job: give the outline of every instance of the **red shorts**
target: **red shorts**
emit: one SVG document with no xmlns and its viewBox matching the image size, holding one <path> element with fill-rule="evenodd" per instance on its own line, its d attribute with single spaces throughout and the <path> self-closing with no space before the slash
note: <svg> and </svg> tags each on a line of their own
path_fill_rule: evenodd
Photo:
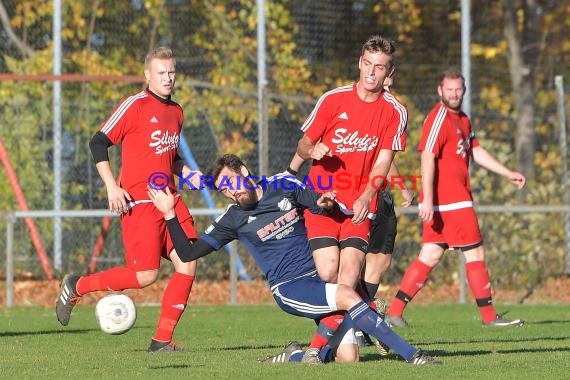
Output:
<svg viewBox="0 0 570 380">
<path fill-rule="evenodd" d="M 447 244 L 451 248 L 458 248 L 471 246 L 480 243 L 482 239 L 475 211 L 473 207 L 469 207 L 450 211 L 435 211 L 432 223 L 423 223 L 423 243 Z"/>
<path fill-rule="evenodd" d="M 142 203 L 135 206 L 126 214 L 121 218 L 122 226 L 122 233 L 125 250 L 125 258 L 127 267 L 136 271 L 142 271 L 159 269 L 161 257 L 167 258 L 173 249 L 173 244 L 170 238 L 162 213 L 151 203 Z M 194 227 L 193 219 L 188 209 L 180 197 L 176 197 L 175 211 L 182 228 L 190 240 L 198 237 Z"/>
<path fill-rule="evenodd" d="M 340 242 L 350 238 L 358 238 L 364 240 L 367 244 L 369 240 L 370 224 L 370 219 L 366 218 L 364 222 L 358 225 L 352 223 L 352 216 L 342 214 L 338 214 L 333 216 L 329 216 L 314 214 L 308 210 L 305 210 L 304 214 L 305 218 L 305 223 L 309 240 L 315 238 L 333 238 Z"/>
</svg>

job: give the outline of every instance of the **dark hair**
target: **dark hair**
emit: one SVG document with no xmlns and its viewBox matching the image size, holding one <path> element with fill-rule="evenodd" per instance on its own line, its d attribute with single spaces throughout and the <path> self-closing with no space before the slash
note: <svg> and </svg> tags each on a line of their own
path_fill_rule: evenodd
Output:
<svg viewBox="0 0 570 380">
<path fill-rule="evenodd" d="M 443 84 L 444 79 L 448 78 L 449 79 L 462 79 L 465 87 L 465 79 L 461 71 L 456 67 L 449 67 L 443 72 L 440 78 L 440 85 Z"/>
<path fill-rule="evenodd" d="M 372 35 L 365 41 L 362 47 L 361 52 L 361 57 L 367 51 L 372 53 L 376 53 L 381 52 L 392 57 L 395 53 L 396 49 L 393 41 L 383 37 L 379 35 Z"/>
<path fill-rule="evenodd" d="M 215 183 L 222 170 L 226 167 L 236 173 L 241 174 L 241 170 L 242 166 L 245 167 L 249 175 L 249 170 L 243 161 L 237 156 L 233 154 L 225 154 L 215 160 L 212 164 L 207 170 L 205 174 L 213 178 Z"/>
</svg>

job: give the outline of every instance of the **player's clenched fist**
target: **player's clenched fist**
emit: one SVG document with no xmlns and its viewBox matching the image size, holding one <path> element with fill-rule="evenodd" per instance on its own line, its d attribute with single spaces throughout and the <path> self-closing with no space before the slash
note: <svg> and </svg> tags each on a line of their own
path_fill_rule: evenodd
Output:
<svg viewBox="0 0 570 380">
<path fill-rule="evenodd" d="M 319 141 L 314 147 L 311 151 L 310 153 L 310 157 L 315 160 L 319 160 L 323 158 L 324 156 L 329 155 L 327 156 L 332 156 L 332 154 L 329 147 L 323 143 Z"/>
</svg>

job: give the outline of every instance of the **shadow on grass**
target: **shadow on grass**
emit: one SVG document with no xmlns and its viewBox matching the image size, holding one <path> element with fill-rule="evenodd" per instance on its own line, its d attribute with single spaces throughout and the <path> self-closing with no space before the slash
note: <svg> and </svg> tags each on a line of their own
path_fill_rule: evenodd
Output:
<svg viewBox="0 0 570 380">
<path fill-rule="evenodd" d="M 153 370 L 174 369 L 185 369 L 189 368 L 206 367 L 206 365 L 204 364 L 196 365 L 176 364 L 170 364 L 172 365 L 154 366 L 152 365 L 148 367 L 148 369 Z"/>
<path fill-rule="evenodd" d="M 546 349 L 542 348 L 523 348 L 519 349 L 509 349 L 487 350 L 475 349 L 477 350 L 465 350 L 449 352 L 442 350 L 424 350 L 429 355 L 441 359 L 448 357 L 482 356 L 501 354 L 521 354 L 544 353 Z M 402 357 L 392 352 L 388 356 L 382 357 L 375 353 L 361 353 L 360 360 L 362 362 L 390 360 L 403 361 Z M 561 347 L 559 348 L 549 348 L 548 352 L 570 352 L 570 347 Z"/>
<path fill-rule="evenodd" d="M 71 330 L 40 330 L 32 331 L 4 332 L 0 332 L 0 337 L 14 337 L 32 335 L 39 335 L 62 334 L 80 334 L 97 331 L 101 331 L 98 329 L 75 329 Z"/>
<path fill-rule="evenodd" d="M 525 323 L 532 324 L 559 324 L 557 323 L 564 324 L 570 324 L 570 320 L 544 320 L 540 321 L 536 321 L 528 322 Z"/>
<path fill-rule="evenodd" d="M 499 338 L 487 339 L 457 340 L 438 340 L 426 342 L 422 342 L 414 341 L 413 344 L 419 346 L 425 345 L 450 344 L 466 344 L 489 343 L 515 343 L 549 341 L 561 341 L 570 340 L 570 336 L 559 336 L 555 337 L 549 336 L 545 336 L 541 337 L 537 337 L 529 338 L 522 337 L 518 339 L 508 338 L 503 339 Z"/>
<path fill-rule="evenodd" d="M 92 332 L 101 332 L 100 328 L 78 329 L 71 329 L 63 328 L 58 330 L 45 330 L 23 331 L 0 332 L 0 338 L 5 337 L 31 336 L 36 335 L 66 334 L 80 334 Z M 151 328 L 151 325 L 143 325 L 134 327 L 130 331 L 136 329 L 147 328 Z"/>
<path fill-rule="evenodd" d="M 228 351 L 239 350 L 243 350 L 252 349 L 256 350 L 260 349 L 283 350 L 287 342 L 279 345 L 274 344 L 254 345 L 244 345 L 225 347 L 214 347 L 208 348 L 211 350 L 219 351 L 223 351 L 230 350 Z M 299 342 L 302 347 L 307 347 L 309 343 Z"/>
<path fill-rule="evenodd" d="M 519 354 L 544 353 L 546 349 L 542 348 L 522 348 L 518 349 L 509 349 L 487 350 L 483 350 L 479 349 L 475 350 L 466 350 L 449 352 L 441 350 L 428 350 L 427 352 L 431 355 L 441 358 L 446 357 L 453 357 L 457 356 L 461 357 L 466 356 L 477 356 L 503 354 Z M 561 347 L 559 348 L 549 348 L 547 352 L 570 352 L 570 347 Z"/>
<path fill-rule="evenodd" d="M 385 361 L 405 361 L 400 356 L 392 352 L 386 356 L 380 356 L 379 354 L 375 353 L 362 353 L 361 351 L 359 361 L 364 362 Z M 431 355 L 431 350 L 430 353 Z"/>
</svg>

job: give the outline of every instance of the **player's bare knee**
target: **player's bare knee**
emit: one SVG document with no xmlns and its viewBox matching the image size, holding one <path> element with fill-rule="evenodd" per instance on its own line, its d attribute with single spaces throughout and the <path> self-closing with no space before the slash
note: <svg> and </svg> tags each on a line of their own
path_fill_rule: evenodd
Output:
<svg viewBox="0 0 570 380">
<path fill-rule="evenodd" d="M 431 267 L 433 267 L 438 264 L 442 257 L 444 252 L 443 248 L 435 244 L 425 243 L 422 247 L 418 259 L 422 262 Z"/>
<path fill-rule="evenodd" d="M 337 349 L 335 355 L 335 362 L 340 363 L 353 363 L 359 361 L 359 353 L 358 346 L 354 344 L 341 344 Z"/>
<path fill-rule="evenodd" d="M 326 270 L 322 269 L 324 270 L 318 270 L 319 277 L 325 282 L 330 283 L 337 283 L 338 277 L 338 273 L 335 271 L 330 270 Z"/>
<path fill-rule="evenodd" d="M 322 261 L 315 261 L 318 275 L 324 281 L 330 283 L 336 283 L 338 279 L 338 262 L 332 262 L 326 261 L 320 260 Z"/>
<path fill-rule="evenodd" d="M 359 355 L 355 354 L 352 355 L 348 354 L 342 354 L 344 355 L 339 355 L 335 356 L 335 362 L 340 363 L 354 363 L 359 361 Z"/>
<path fill-rule="evenodd" d="M 137 279 L 141 287 L 146 287 L 154 283 L 158 278 L 158 270 L 153 270 L 149 271 L 137 272 Z"/>
</svg>

